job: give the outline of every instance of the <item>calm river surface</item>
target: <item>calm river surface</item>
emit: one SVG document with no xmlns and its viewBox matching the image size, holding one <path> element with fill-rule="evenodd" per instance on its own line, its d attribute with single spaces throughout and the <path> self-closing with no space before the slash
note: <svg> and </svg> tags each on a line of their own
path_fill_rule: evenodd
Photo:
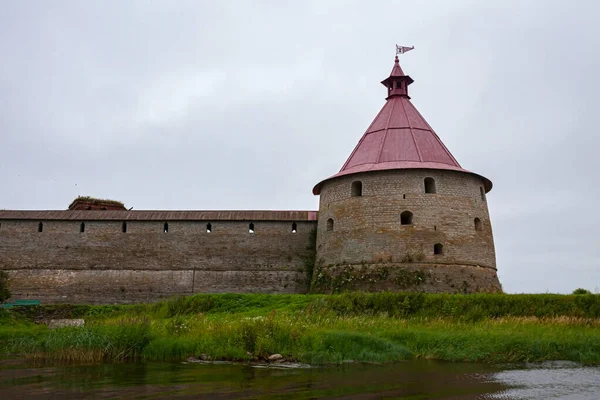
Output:
<svg viewBox="0 0 600 400">
<path fill-rule="evenodd" d="M 492 366 L 473 364 L 414 361 L 390 365 L 347 365 L 340 367 L 297 369 L 260 368 L 244 365 L 215 365 L 176 363 L 139 363 L 84 366 L 52 366 L 36 367 L 21 360 L 0 360 L 0 399 L 154 399 L 163 398 L 186 399 L 304 399 L 327 398 L 362 399 L 392 398 L 413 399 L 600 399 L 600 367 L 581 367 L 576 364 L 556 362 L 525 366 Z"/>
</svg>

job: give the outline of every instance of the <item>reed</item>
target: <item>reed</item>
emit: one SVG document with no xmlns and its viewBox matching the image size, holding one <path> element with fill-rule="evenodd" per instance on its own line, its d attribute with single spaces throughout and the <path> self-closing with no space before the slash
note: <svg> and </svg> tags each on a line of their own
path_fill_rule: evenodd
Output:
<svg viewBox="0 0 600 400">
<path fill-rule="evenodd" d="M 265 360 L 270 354 L 280 353 L 287 359 L 317 364 L 353 362 L 392 362 L 412 358 L 478 362 L 518 362 L 562 359 L 595 364 L 600 363 L 600 319 L 598 315 L 599 295 L 433 295 L 414 293 L 349 293 L 334 296 L 312 295 L 200 295 L 176 298 L 157 303 L 125 306 L 81 306 L 69 308 L 87 320 L 85 327 L 50 330 L 33 322 L 31 315 L 44 316 L 44 306 L 33 312 L 7 311 L 0 314 L 0 351 L 6 354 L 23 354 L 28 357 L 66 362 L 118 362 L 143 359 L 177 361 L 202 354 L 214 360 L 248 361 Z M 51 306 L 49 314 L 56 315 L 57 307 Z"/>
</svg>

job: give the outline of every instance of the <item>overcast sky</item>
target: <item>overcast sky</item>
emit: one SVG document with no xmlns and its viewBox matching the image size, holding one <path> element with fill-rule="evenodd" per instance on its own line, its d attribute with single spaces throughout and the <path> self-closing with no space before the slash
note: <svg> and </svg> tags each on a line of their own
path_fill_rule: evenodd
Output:
<svg viewBox="0 0 600 400">
<path fill-rule="evenodd" d="M 415 81 L 410 90 L 413 102 L 463 167 L 492 179 L 495 188 L 487 195 L 495 237 L 499 276 L 506 292 L 569 292 L 578 287 L 600 292 L 599 144 L 600 108 L 600 3 L 592 1 L 269 1 L 0 1 L 0 209 L 65 209 L 78 194 L 116 199 L 135 209 L 318 209 L 318 198 L 310 193 L 315 183 L 337 172 L 385 101 L 386 89 L 378 83 L 390 73 L 396 43 L 417 48 L 402 57 L 402 67 Z"/>
</svg>

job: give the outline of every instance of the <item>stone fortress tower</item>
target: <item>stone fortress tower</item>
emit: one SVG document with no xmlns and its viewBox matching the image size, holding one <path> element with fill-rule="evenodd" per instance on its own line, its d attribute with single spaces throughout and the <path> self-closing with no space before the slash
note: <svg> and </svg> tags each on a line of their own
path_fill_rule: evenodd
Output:
<svg viewBox="0 0 600 400">
<path fill-rule="evenodd" d="M 317 257 L 313 281 L 323 292 L 358 289 L 377 290 L 421 290 L 431 292 L 494 292 L 501 291 L 496 269 L 494 244 L 486 197 L 493 183 L 487 178 L 463 169 L 410 101 L 407 88 L 414 80 L 403 73 L 397 55 L 390 76 L 381 82 L 387 89 L 386 103 L 366 131 L 338 173 L 318 183 L 312 192 L 320 197 L 317 242 Z"/>
</svg>

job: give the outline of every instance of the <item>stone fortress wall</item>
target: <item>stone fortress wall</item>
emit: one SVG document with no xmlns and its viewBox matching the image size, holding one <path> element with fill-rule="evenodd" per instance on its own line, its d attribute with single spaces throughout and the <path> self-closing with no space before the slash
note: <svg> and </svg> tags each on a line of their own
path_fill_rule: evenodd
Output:
<svg viewBox="0 0 600 400">
<path fill-rule="evenodd" d="M 347 288 L 376 289 L 419 289 L 430 292 L 494 292 L 500 290 L 496 269 L 494 245 L 483 180 L 476 175 L 455 171 L 412 169 L 381 171 L 345 176 L 326 182 L 321 189 L 317 242 L 317 264 L 320 268 L 319 274 L 338 279 L 337 284 Z"/>
<path fill-rule="evenodd" d="M 238 218 L 249 218 L 245 220 L 127 220 L 124 216 L 135 216 L 135 212 L 120 211 L 0 211 L 0 270 L 8 271 L 10 288 L 15 299 L 39 298 L 44 303 L 124 303 L 156 300 L 174 295 L 187 295 L 195 293 L 239 292 L 250 293 L 304 293 L 308 286 L 306 281 L 307 257 L 311 256 L 310 244 L 311 232 L 316 226 L 316 212 L 239 212 Z"/>
</svg>

